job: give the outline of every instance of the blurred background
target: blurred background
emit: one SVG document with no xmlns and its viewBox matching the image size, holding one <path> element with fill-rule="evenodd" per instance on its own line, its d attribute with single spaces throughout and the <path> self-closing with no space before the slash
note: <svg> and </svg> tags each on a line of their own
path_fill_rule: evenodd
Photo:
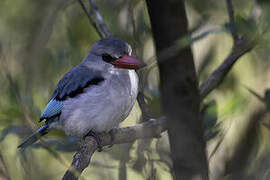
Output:
<svg viewBox="0 0 270 180">
<path fill-rule="evenodd" d="M 78 147 L 78 139 L 70 137 L 66 137 L 62 131 L 55 131 L 47 135 L 44 139 L 50 146 L 45 147 L 38 143 L 22 152 L 18 150 L 17 146 L 22 139 L 40 126 L 38 122 L 40 114 L 50 98 L 55 87 L 62 75 L 82 60 L 91 46 L 99 37 L 76 0 L 24 0 L 0 0 L 0 179 L 28 180 L 35 179 L 60 179 L 71 162 L 73 155 Z M 233 2 L 235 8 L 236 26 L 240 35 L 255 36 L 258 43 L 256 47 L 239 59 L 223 83 L 206 98 L 202 104 L 201 108 L 208 154 L 210 175 L 213 179 L 236 179 L 240 176 L 246 179 L 270 179 L 270 154 L 269 132 L 270 124 L 269 120 L 270 102 L 270 41 L 269 30 L 270 6 L 269 2 L 261 0 L 254 7 L 254 1 L 248 0 L 238 0 Z M 99 0 L 97 5 L 102 16 L 112 35 L 119 37 L 132 45 L 133 49 L 133 55 L 147 63 L 148 67 L 138 72 L 141 80 L 140 90 L 144 92 L 151 117 L 159 117 L 162 113 L 160 106 L 159 77 L 149 19 L 145 2 L 141 0 Z M 107 148 L 102 152 L 95 153 L 89 166 L 82 175 L 82 179 L 146 179 L 150 180 L 159 179 L 172 179 L 170 154 L 168 138 L 165 131 L 159 139 L 141 140 L 129 144 L 115 145 L 111 148 Z M 228 28 L 228 17 L 225 1 L 208 0 L 203 2 L 199 0 L 190 0 L 186 4 L 190 33 L 183 37 L 179 37 L 182 43 L 181 48 L 191 44 L 200 84 L 222 62 L 231 51 L 233 41 Z M 131 126 L 141 121 L 141 112 L 137 103 L 128 119 L 123 122 L 120 126 Z M 252 13 L 256 20 L 249 18 Z"/>
</svg>

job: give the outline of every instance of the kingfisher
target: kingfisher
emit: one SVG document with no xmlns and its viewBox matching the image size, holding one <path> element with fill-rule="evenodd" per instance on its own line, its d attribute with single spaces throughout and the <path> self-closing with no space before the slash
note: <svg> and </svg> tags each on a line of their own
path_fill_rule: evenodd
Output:
<svg viewBox="0 0 270 180">
<path fill-rule="evenodd" d="M 145 66 L 143 62 L 138 60 L 131 56 L 132 50 L 130 45 L 121 39 L 114 37 L 108 37 L 100 40 L 93 44 L 85 58 L 80 63 L 65 74 L 58 83 L 49 102 L 40 116 L 40 122 L 45 121 L 44 125 L 23 141 L 17 148 L 24 148 L 34 143 L 41 137 L 53 129 L 58 129 L 62 130 L 68 135 L 79 137 L 83 137 L 90 134 L 94 135 L 97 133 L 108 132 L 115 127 L 121 122 L 127 118 L 136 100 L 138 89 L 138 77 L 135 70 Z"/>
</svg>

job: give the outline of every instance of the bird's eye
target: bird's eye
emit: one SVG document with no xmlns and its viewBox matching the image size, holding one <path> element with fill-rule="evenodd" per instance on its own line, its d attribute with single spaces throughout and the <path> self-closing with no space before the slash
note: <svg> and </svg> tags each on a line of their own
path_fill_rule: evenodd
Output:
<svg viewBox="0 0 270 180">
<path fill-rule="evenodd" d="M 112 55 L 106 54 L 104 54 L 103 53 L 102 58 L 104 61 L 109 63 L 112 62 L 117 59 L 117 58 L 110 56 Z"/>
</svg>

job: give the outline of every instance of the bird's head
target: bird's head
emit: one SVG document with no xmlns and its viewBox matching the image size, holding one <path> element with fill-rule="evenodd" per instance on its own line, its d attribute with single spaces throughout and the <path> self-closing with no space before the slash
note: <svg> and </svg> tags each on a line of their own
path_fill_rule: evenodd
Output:
<svg viewBox="0 0 270 180">
<path fill-rule="evenodd" d="M 146 65 L 145 64 L 145 63 L 136 59 L 133 57 L 131 57 L 131 54 L 132 50 L 130 45 L 124 41 L 118 38 L 112 37 L 107 37 L 109 38 L 105 38 L 98 41 L 91 47 L 90 52 L 92 54 L 99 57 L 98 59 L 106 63 L 112 64 L 113 66 L 117 68 L 130 69 L 138 69 Z"/>
</svg>

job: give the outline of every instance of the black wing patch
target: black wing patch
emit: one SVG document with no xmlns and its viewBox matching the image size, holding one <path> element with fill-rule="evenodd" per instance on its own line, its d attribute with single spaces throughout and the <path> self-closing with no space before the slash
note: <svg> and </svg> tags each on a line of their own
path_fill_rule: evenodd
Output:
<svg viewBox="0 0 270 180">
<path fill-rule="evenodd" d="M 83 92 L 83 90 L 91 85 L 97 85 L 103 81 L 106 80 L 101 76 L 101 72 L 97 71 L 89 70 L 87 67 L 83 66 L 76 66 L 76 67 L 69 71 L 59 82 L 53 94 L 53 98 L 51 99 L 57 99 L 55 100 L 62 101 L 64 100 L 68 97 L 74 97 Z"/>
</svg>

